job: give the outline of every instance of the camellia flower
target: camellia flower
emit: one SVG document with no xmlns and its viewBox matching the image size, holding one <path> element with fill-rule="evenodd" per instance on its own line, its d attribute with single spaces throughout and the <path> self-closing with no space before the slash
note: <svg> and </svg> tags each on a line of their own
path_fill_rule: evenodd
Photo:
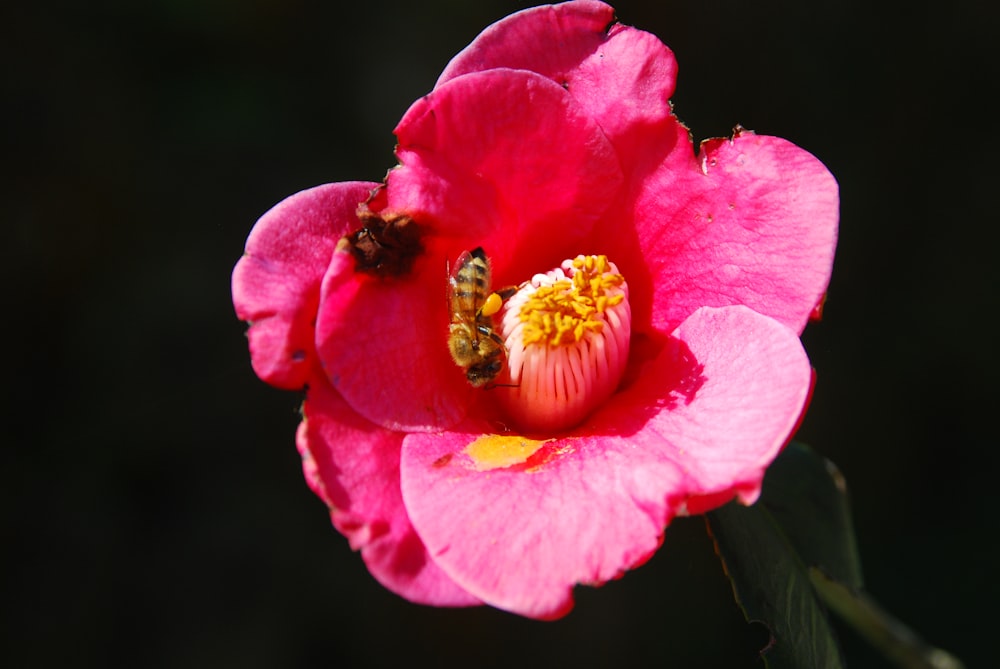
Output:
<svg viewBox="0 0 1000 669">
<path fill-rule="evenodd" d="M 671 51 L 652 35 L 614 22 L 613 9 L 599 1 L 582 0 L 521 11 L 491 26 L 449 64 L 431 93 L 416 102 L 396 127 L 398 163 L 382 183 L 335 183 L 300 192 L 279 204 L 257 221 L 232 278 L 237 316 L 247 322 L 253 368 L 262 379 L 280 388 L 307 390 L 297 441 L 308 483 L 331 509 L 332 520 L 382 584 L 412 601 L 438 605 L 487 604 L 535 618 L 555 618 L 569 611 L 575 584 L 601 584 L 644 562 L 659 546 L 673 516 L 705 512 L 735 498 L 748 505 L 758 497 L 764 471 L 792 435 L 808 402 L 813 375 L 798 336 L 822 303 L 830 274 L 837 233 L 838 195 L 835 179 L 815 157 L 786 141 L 737 129 L 731 138 L 704 141 L 697 152 L 670 105 L 677 67 Z"/>
</svg>

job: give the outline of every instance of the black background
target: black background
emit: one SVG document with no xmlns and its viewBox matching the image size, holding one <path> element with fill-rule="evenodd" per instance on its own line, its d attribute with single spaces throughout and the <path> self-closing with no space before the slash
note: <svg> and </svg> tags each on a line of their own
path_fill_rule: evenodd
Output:
<svg viewBox="0 0 1000 669">
<path fill-rule="evenodd" d="M 448 59 L 491 22 L 527 4 L 505 0 L 329 3 L 305 0 L 164 0 L 7 6 L 3 11 L 3 191 L 4 367 L 0 502 L 2 575 L 0 661 L 5 666 L 255 667 L 428 666 L 752 666 L 756 631 L 743 623 L 698 517 L 669 527 L 663 548 L 647 565 L 600 589 L 580 589 L 576 611 L 556 623 L 530 621 L 487 608 L 453 611 L 413 606 L 378 587 L 303 482 L 293 440 L 298 398 L 257 381 L 229 297 L 229 275 L 255 219 L 281 198 L 305 187 L 338 180 L 379 180 L 394 162 L 392 127 L 412 101 L 429 90 Z M 728 134 L 735 124 L 790 139 L 823 159 L 842 185 L 841 239 L 825 317 L 803 336 L 819 378 L 813 404 L 798 437 L 837 462 L 849 482 L 869 590 L 930 641 L 981 667 L 994 657 L 997 435 L 997 181 L 995 113 L 987 100 L 997 90 L 996 15 L 969 0 L 938 4 L 706 0 L 617 3 L 619 20 L 655 33 L 674 50 L 681 66 L 675 108 L 697 139 Z M 847 632 L 843 640 L 850 667 L 886 666 L 865 644 Z"/>
</svg>

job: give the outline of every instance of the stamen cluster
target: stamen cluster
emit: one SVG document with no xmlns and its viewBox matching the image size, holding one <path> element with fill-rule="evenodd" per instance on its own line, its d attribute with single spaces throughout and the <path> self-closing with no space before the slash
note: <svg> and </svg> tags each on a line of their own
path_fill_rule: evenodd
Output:
<svg viewBox="0 0 1000 669">
<path fill-rule="evenodd" d="M 623 373 L 628 357 L 631 318 L 627 284 L 615 265 L 602 255 L 581 256 L 564 261 L 557 269 L 531 277 L 504 306 L 500 330 L 508 352 L 508 369 L 510 388 L 502 397 L 510 418 L 520 429 L 540 433 L 550 433 L 576 425 L 613 395 Z"/>
<path fill-rule="evenodd" d="M 574 271 L 570 278 L 561 279 L 552 284 L 539 286 L 521 307 L 519 317 L 524 326 L 522 335 L 524 345 L 545 344 L 556 346 L 580 342 L 588 331 L 599 335 L 604 325 L 604 320 L 598 316 L 603 315 L 608 308 L 620 304 L 625 298 L 625 293 L 620 290 L 611 295 L 607 294 L 609 290 L 620 287 L 625 279 L 616 272 L 609 271 L 611 266 L 605 255 L 594 256 L 580 256 L 570 261 Z"/>
</svg>

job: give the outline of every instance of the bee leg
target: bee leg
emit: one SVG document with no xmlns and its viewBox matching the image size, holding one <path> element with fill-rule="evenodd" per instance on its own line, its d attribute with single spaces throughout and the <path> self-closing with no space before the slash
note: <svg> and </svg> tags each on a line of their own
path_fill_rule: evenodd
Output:
<svg viewBox="0 0 1000 669">
<path fill-rule="evenodd" d="M 520 287 L 515 286 L 509 286 L 493 292 L 485 299 L 482 305 L 477 312 L 477 317 L 487 317 L 492 316 L 498 312 L 504 302 L 515 294 Z"/>
<path fill-rule="evenodd" d="M 501 300 L 505 301 L 511 297 L 519 290 L 521 286 L 513 285 L 515 286 L 507 286 L 498 290 L 494 293 L 500 296 Z"/>
<path fill-rule="evenodd" d="M 498 345 L 499 349 L 506 353 L 506 347 L 503 340 L 497 332 L 492 328 L 486 325 L 481 324 L 476 326 L 477 332 L 483 337 L 485 337 L 491 340 Z"/>
</svg>

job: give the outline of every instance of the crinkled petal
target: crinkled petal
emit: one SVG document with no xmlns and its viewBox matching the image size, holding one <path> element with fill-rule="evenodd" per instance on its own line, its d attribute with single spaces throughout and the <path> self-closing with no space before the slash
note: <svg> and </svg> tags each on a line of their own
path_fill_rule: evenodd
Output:
<svg viewBox="0 0 1000 669">
<path fill-rule="evenodd" d="M 602 128 L 627 165 L 627 156 L 649 136 L 644 136 L 654 124 L 676 123 L 668 102 L 674 91 L 677 67 L 673 54 L 655 35 L 613 22 L 614 8 L 600 2 L 578 1 L 531 8 L 516 13 L 490 26 L 450 62 L 438 81 L 438 86 L 464 74 L 498 68 L 527 69 L 551 79 L 565 88 Z"/>
<path fill-rule="evenodd" d="M 412 434 L 404 439 L 401 466 L 403 496 L 409 515 L 434 560 L 465 590 L 491 605 L 536 618 L 555 618 L 571 609 L 574 584 L 600 584 L 645 561 L 660 544 L 665 525 L 693 501 L 709 500 L 716 505 L 738 496 L 746 502 L 755 498 L 765 469 L 785 443 L 807 401 L 811 380 L 810 366 L 795 333 L 779 323 L 742 307 L 699 310 L 678 329 L 646 371 L 587 424 L 568 436 L 553 439 L 524 464 L 481 472 L 465 450 L 479 434 L 472 429 L 436 435 Z"/>
<path fill-rule="evenodd" d="M 499 69 L 465 75 L 445 83 L 412 106 L 396 129 L 400 166 L 388 175 L 388 209 L 404 212 L 432 226 L 436 233 L 456 240 L 452 252 L 481 245 L 493 258 L 497 274 L 503 277 L 504 265 L 511 257 L 544 268 L 579 250 L 575 245 L 585 238 L 619 192 L 623 179 L 615 151 L 597 124 L 563 88 L 551 80 L 524 70 Z M 547 235 L 545 244 L 539 244 L 537 235 Z"/>
<path fill-rule="evenodd" d="M 399 483 L 399 458 L 403 434 L 379 428 L 354 413 L 323 379 L 312 379 L 304 407 L 304 419 L 298 430 L 297 441 L 307 482 L 313 491 L 330 507 L 333 524 L 349 541 L 353 550 L 360 550 L 364 561 L 375 578 L 387 588 L 414 602 L 443 606 L 467 606 L 481 603 L 456 584 L 430 559 L 422 542 L 413 529 L 403 505 Z"/>
<path fill-rule="evenodd" d="M 744 304 L 801 332 L 817 305 L 822 301 L 830 278 L 837 237 L 839 202 L 837 183 L 825 166 L 811 154 L 785 140 L 740 131 L 732 138 L 704 142 L 697 163 L 676 152 L 644 183 L 634 205 L 638 238 L 634 249 L 622 251 L 616 261 L 623 270 L 645 263 L 649 290 L 643 290 L 637 276 L 628 276 L 637 296 L 651 295 L 651 304 L 632 304 L 639 315 L 650 309 L 652 327 L 665 332 L 673 329 L 698 307 Z"/>
<path fill-rule="evenodd" d="M 321 307 L 316 326 L 318 353 L 328 378 L 352 408 L 369 420 L 387 429 L 408 431 L 446 428 L 462 420 L 474 392 L 462 372 L 451 360 L 447 344 L 449 318 L 446 302 L 447 273 L 445 257 L 437 255 L 432 245 L 428 254 L 414 262 L 412 273 L 400 280 L 381 281 L 354 272 L 354 258 L 345 250 L 336 251 L 323 283 Z"/>
<path fill-rule="evenodd" d="M 314 321 L 319 301 L 320 285 L 338 239 L 357 225 L 356 208 L 378 184 L 359 182 L 344 182 L 324 185 L 297 193 L 279 203 L 260 218 L 247 239 L 244 254 L 235 267 L 232 278 L 232 294 L 237 317 L 250 323 L 248 337 L 253 368 L 261 379 L 280 388 L 301 389 L 316 361 L 314 341 Z"/>
</svg>

